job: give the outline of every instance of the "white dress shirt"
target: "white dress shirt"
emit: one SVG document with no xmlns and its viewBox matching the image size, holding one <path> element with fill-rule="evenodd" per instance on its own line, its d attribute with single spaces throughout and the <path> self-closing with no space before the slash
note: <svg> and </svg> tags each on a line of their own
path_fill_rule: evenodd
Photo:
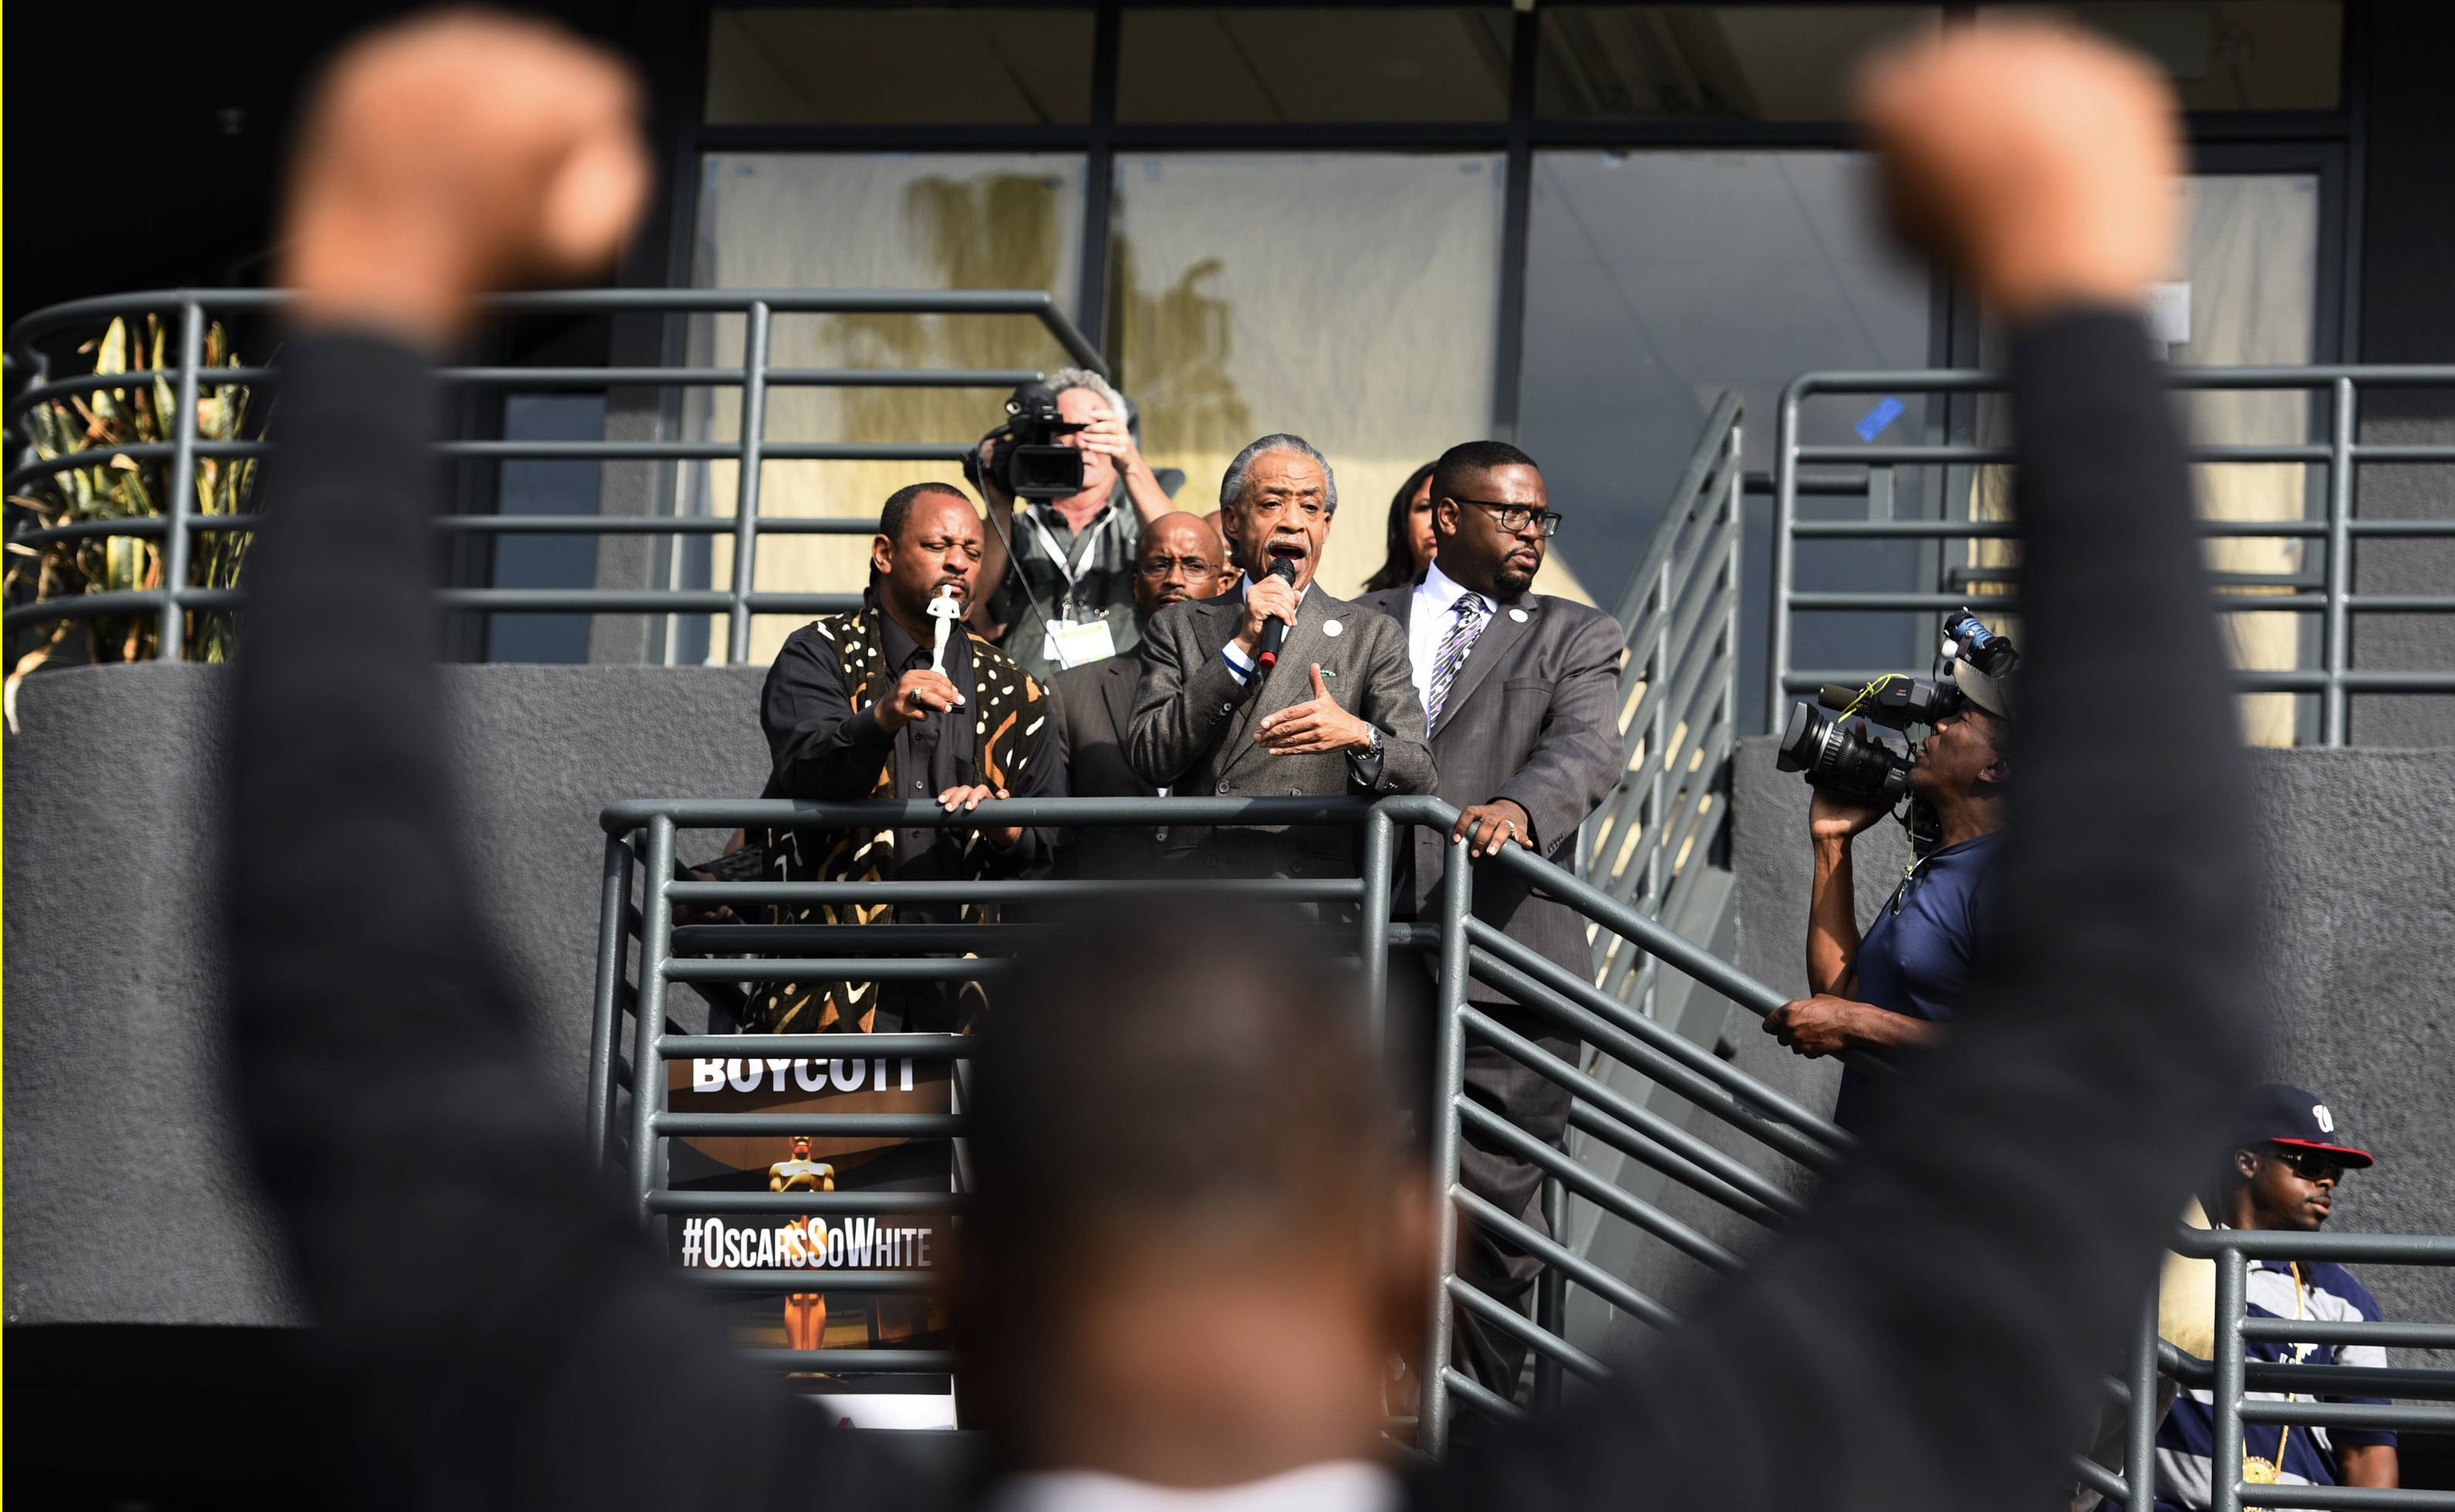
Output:
<svg viewBox="0 0 2455 1512">
<path fill-rule="evenodd" d="M 1429 707 L 1436 656 L 1441 644 L 1455 623 L 1451 610 L 1459 597 L 1470 592 L 1443 573 L 1435 561 L 1428 569 L 1425 579 L 1414 589 L 1408 623 L 1410 655 L 1413 680 L 1423 702 Z M 1483 600 L 1488 614 L 1495 607 L 1488 597 Z"/>
<path fill-rule="evenodd" d="M 1200 1489 L 1170 1487 L 1091 1470 L 1034 1472 L 1008 1477 L 990 1494 L 991 1512 L 1396 1512 L 1402 1500 L 1399 1480 L 1386 1467 L 1358 1460 L 1326 1461 L 1236 1485 Z"/>
</svg>

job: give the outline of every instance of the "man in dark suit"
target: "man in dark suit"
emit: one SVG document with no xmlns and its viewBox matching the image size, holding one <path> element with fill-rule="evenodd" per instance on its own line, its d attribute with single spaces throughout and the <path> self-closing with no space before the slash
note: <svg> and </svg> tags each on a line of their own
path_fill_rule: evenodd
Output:
<svg viewBox="0 0 2455 1512">
<path fill-rule="evenodd" d="M 1419 583 L 1371 593 L 1359 601 L 1406 627 L 1413 680 L 1424 697 L 1440 796 L 1463 810 L 1454 831 L 1480 857 L 1518 843 L 1574 871 L 1577 828 L 1613 787 L 1622 768 L 1617 684 L 1624 637 L 1615 619 L 1583 603 L 1529 591 L 1560 517 L 1550 511 L 1544 479 L 1530 456 L 1501 441 L 1469 441 L 1442 455 L 1431 477 L 1437 555 Z M 1581 916 L 1514 878 L 1486 871 L 1474 883 L 1475 915 L 1580 978 L 1590 980 L 1593 961 Z M 1547 1144 L 1561 1140 L 1572 1102 L 1568 1091 L 1487 1044 L 1469 1044 L 1466 1077 L 1469 1093 Z M 1539 1229 L 1540 1169 L 1471 1133 L 1461 1150 L 1461 1179 L 1467 1188 Z M 1463 1309 L 1458 1335 L 1461 1366 L 1504 1397 L 1513 1393 L 1526 1346 Z M 1481 1234 L 1461 1253 L 1462 1276 L 1503 1301 L 1521 1306 L 1540 1267 L 1524 1252 Z M 1468 997 L 1503 1023 L 1574 1064 L 1576 1041 L 1480 982 Z M 1439 895 L 1446 853 L 1442 835 L 1415 829 L 1411 889 L 1401 888 L 1399 908 L 1424 909 Z M 1416 957 L 1392 965 L 1395 994 L 1430 1002 L 1430 985 Z M 1424 1033 L 1426 1014 L 1405 1014 L 1399 1034 Z"/>
<path fill-rule="evenodd" d="M 1135 650 L 1058 672 L 1051 681 L 1058 737 L 1067 772 L 1067 792 L 1074 797 L 1154 797 L 1167 789 L 1142 777 L 1126 759 L 1126 736 L 1131 723 L 1135 688 L 1143 667 L 1139 641 Z M 1215 530 L 1199 516 L 1176 511 L 1144 525 L 1133 556 L 1132 590 L 1140 623 L 1146 624 L 1162 610 L 1176 603 L 1217 597 L 1228 582 L 1225 549 Z M 1078 874 L 1107 876 L 1146 874 L 1157 868 L 1158 853 L 1153 826 L 1087 827 L 1072 834 L 1060 865 Z"/>
<path fill-rule="evenodd" d="M 1221 484 L 1223 536 L 1244 579 L 1239 591 L 1167 608 L 1146 626 L 1126 757 L 1143 778 L 1181 795 L 1327 796 L 1429 792 L 1435 777 L 1402 630 L 1389 619 L 1313 588 L 1313 578 L 1336 506 L 1335 480 L 1326 459 L 1301 438 L 1280 433 L 1255 440 L 1231 460 Z M 1303 827 L 1171 828 L 1160 849 L 1167 861 L 1253 875 L 1329 877 L 1354 874 L 1354 842 L 1348 830 Z M 1264 625 L 1272 620 L 1288 627 L 1273 669 L 1258 666 Z M 1282 562 L 1293 570 L 1292 582 L 1272 573 Z"/>
</svg>

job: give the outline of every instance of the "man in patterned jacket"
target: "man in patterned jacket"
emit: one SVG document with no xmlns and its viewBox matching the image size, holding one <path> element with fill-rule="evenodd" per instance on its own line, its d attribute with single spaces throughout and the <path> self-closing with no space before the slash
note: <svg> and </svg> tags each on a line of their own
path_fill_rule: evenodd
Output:
<svg viewBox="0 0 2455 1512">
<path fill-rule="evenodd" d="M 994 797 L 1062 797 L 1064 766 L 1045 689 L 995 646 L 929 612 L 930 602 L 951 594 L 959 611 L 971 603 L 984 550 L 983 523 L 968 498 L 952 485 L 922 482 L 888 498 L 872 548 L 872 584 L 862 611 L 817 620 L 785 640 L 761 692 L 761 723 L 775 761 L 763 797 L 842 802 L 869 798 L 932 799 L 951 814 Z M 772 831 L 765 836 L 764 878 L 794 881 L 948 881 L 1016 875 L 1044 864 L 1054 848 L 1055 831 L 1016 827 Z M 760 1032 L 943 1032 L 963 1027 L 979 994 L 972 982 L 841 982 L 770 984 L 751 993 L 747 1027 Z M 775 924 L 981 923 L 995 906 L 937 904 L 776 906 Z M 933 665 L 934 639 L 939 623 L 953 625 L 941 670 Z"/>
</svg>

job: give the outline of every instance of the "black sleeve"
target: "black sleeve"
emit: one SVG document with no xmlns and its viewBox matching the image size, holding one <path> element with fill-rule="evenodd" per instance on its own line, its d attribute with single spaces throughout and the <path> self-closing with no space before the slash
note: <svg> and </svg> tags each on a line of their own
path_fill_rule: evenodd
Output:
<svg viewBox="0 0 2455 1512">
<path fill-rule="evenodd" d="M 1716 1294 L 1591 1403 L 1460 1462 L 1426 1488 L 1432 1502 L 1458 1506 L 1775 1509 L 2042 1507 L 2068 1478 L 2061 1457 L 2086 1440 L 2100 1388 L 2193 1178 L 2202 1174 L 2258 1050 L 2251 927 L 2257 886 L 2226 669 L 2210 610 L 2181 442 L 2136 320 L 2098 312 L 2059 317 L 2015 341 L 2013 378 L 2029 651 L 2017 722 L 2012 819 L 1972 1008 L 1892 1120 L 1764 1262 Z"/>
<path fill-rule="evenodd" d="M 481 940 L 448 762 L 433 593 L 434 387 L 420 358 L 380 338 L 323 334 L 291 345 L 264 530 L 250 561 L 245 650 L 238 669 L 228 883 L 234 1073 L 239 1114 L 317 1324 L 316 1349 L 348 1424 L 337 1500 L 379 1507 L 744 1509 L 807 1503 L 821 1485 L 844 1507 L 908 1506 L 912 1486 L 734 1359 L 712 1314 L 673 1283 L 614 1190 L 583 1157 L 569 1099 L 549 1096 L 504 974 Z"/>
<path fill-rule="evenodd" d="M 773 762 L 768 796 L 821 801 L 854 801 L 873 796 L 881 772 L 894 751 L 894 737 L 879 727 L 873 709 L 853 710 L 840 660 L 829 644 L 813 630 L 796 632 L 781 649 L 762 688 L 761 719 Z"/>
<path fill-rule="evenodd" d="M 1053 684 L 1043 684 L 1042 724 L 1034 736 L 1030 757 L 1019 780 L 1006 789 L 1013 798 L 1061 798 L 1068 795 L 1065 746 L 1061 731 L 1062 711 Z M 1026 827 L 1016 848 L 1006 852 L 989 851 L 994 870 L 1001 876 L 1045 876 L 1067 838 L 1067 831 L 1056 827 Z"/>
</svg>

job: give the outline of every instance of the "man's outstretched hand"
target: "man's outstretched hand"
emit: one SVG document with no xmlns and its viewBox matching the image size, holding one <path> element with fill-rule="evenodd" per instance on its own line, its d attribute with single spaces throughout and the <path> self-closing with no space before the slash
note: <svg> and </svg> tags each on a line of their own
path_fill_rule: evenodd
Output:
<svg viewBox="0 0 2455 1512">
<path fill-rule="evenodd" d="M 1989 307 L 2016 324 L 2068 307 L 2134 307 L 2150 282 L 2173 276 L 2181 217 L 2175 179 L 2183 167 L 2173 94 L 2146 62 L 2112 45 L 2039 22 L 1989 22 L 1895 49 L 1873 59 L 1858 82 L 1857 109 L 1878 148 L 1893 215 L 1907 237 L 1973 282 Z"/>
<path fill-rule="evenodd" d="M 375 328 L 433 348 L 467 328 L 475 297 L 498 287 L 582 278 L 610 266 L 643 206 L 652 174 L 639 126 L 640 94 L 628 68 L 615 56 L 542 23 L 482 11 L 459 10 L 412 20 L 373 33 L 343 51 L 327 70 L 306 115 L 288 191 L 282 280 L 300 292 L 299 318 L 307 323 Z"/>
</svg>

